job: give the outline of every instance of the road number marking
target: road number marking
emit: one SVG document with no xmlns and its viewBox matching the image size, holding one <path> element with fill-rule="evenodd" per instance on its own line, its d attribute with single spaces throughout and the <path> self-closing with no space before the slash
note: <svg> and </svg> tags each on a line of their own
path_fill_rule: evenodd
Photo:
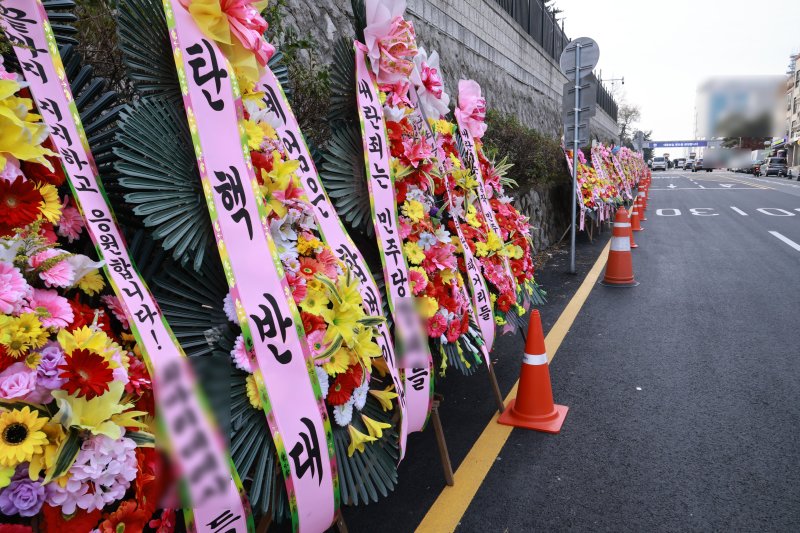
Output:
<svg viewBox="0 0 800 533">
<path fill-rule="evenodd" d="M 776 231 L 769 231 L 769 233 L 791 247 L 800 252 L 800 244 L 795 242 Z"/>
<path fill-rule="evenodd" d="M 743 216 L 749 216 L 748 214 L 738 208 L 734 206 L 730 206 L 730 208 L 739 214 Z"/>
<path fill-rule="evenodd" d="M 680 216 L 682 212 L 678 209 L 657 209 L 656 213 L 658 217 L 659 216 Z M 667 214 L 664 212 L 669 211 L 673 213 L 671 214 Z"/>
<path fill-rule="evenodd" d="M 690 208 L 690 211 L 692 215 L 701 216 L 717 216 L 720 214 L 718 213 L 711 213 L 701 212 L 704 211 L 712 211 L 715 209 L 713 208 Z"/>
<path fill-rule="evenodd" d="M 779 216 L 783 217 L 788 216 L 795 216 L 795 214 L 783 209 L 779 208 L 759 208 L 756 210 L 766 215 L 775 216 Z M 777 211 L 783 214 L 769 212 L 768 210 Z"/>
</svg>

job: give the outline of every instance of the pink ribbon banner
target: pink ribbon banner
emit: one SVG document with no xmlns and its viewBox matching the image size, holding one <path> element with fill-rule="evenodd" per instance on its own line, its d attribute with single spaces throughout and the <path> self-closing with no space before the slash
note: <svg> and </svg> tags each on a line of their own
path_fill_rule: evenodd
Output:
<svg viewBox="0 0 800 533">
<path fill-rule="evenodd" d="M 456 118 L 458 125 L 464 151 L 462 158 L 468 167 L 473 170 L 477 184 L 477 194 L 480 206 L 488 227 L 492 231 L 502 240 L 502 234 L 501 229 L 495 218 L 494 213 L 487 195 L 473 136 L 468 128 L 462 126 L 458 113 L 456 113 Z M 506 274 L 511 281 L 513 287 L 517 290 L 517 283 L 509 264 L 508 258 L 504 256 L 503 261 Z"/>
<path fill-rule="evenodd" d="M 409 281 L 409 270 L 402 252 L 402 241 L 399 231 L 394 182 L 390 164 L 390 156 L 384 116 L 375 80 L 367 66 L 364 45 L 354 41 L 356 65 L 356 87 L 357 99 L 374 226 L 379 245 L 389 306 L 395 320 L 395 331 L 400 354 L 399 366 L 404 372 L 406 400 L 409 432 L 421 431 L 426 424 L 432 401 L 433 385 L 431 373 L 432 361 L 426 337 L 419 322 Z"/>
<path fill-rule="evenodd" d="M 107 199 L 73 97 L 45 10 L 39 0 L 5 0 L 0 6 L 0 24 L 13 45 L 34 99 L 51 133 L 50 137 L 61 159 L 76 201 L 82 211 L 88 232 L 104 264 L 104 271 L 121 303 L 153 378 L 157 409 L 169 437 L 169 448 L 188 491 L 192 511 L 187 510 L 190 529 L 204 531 L 246 532 L 252 530 L 253 525 L 246 499 L 222 438 L 209 412 L 204 409 L 202 397 L 187 359 L 130 256 L 123 237 Z"/>
<path fill-rule="evenodd" d="M 621 164 L 618 156 L 612 153 L 611 156 L 611 160 L 616 170 L 620 177 L 620 181 L 628 198 L 632 199 L 631 189 L 630 185 L 630 181 L 625 173 Z"/>
<path fill-rule="evenodd" d="M 298 123 L 279 82 L 271 70 L 267 67 L 257 86 L 257 90 L 264 93 L 263 100 L 266 107 L 277 119 L 276 130 L 281 138 L 289 156 L 300 163 L 297 173 L 308 195 L 318 225 L 325 241 L 341 261 L 346 264 L 360 281 L 360 291 L 367 315 L 383 317 L 383 307 L 381 295 L 363 256 L 346 231 L 322 184 L 316 167 Z M 388 326 L 384 322 L 378 327 L 379 335 L 376 340 L 381 349 L 397 392 L 401 412 L 399 445 L 400 449 L 400 460 L 404 457 L 408 432 L 407 410 L 402 383 Z"/>
<path fill-rule="evenodd" d="M 484 354 L 487 364 L 489 364 L 488 352 L 492 349 L 495 337 L 495 326 L 488 289 L 484 278 L 460 227 L 460 221 L 453 215 L 454 206 L 452 185 L 441 160 L 437 155 L 435 162 L 437 170 L 445 184 L 447 199 L 447 207 L 453 219 L 459 241 L 462 246 L 467 275 L 472 294 L 473 314 L 481 331 L 485 347 Z M 435 137 L 420 105 L 416 89 L 411 89 L 410 93 L 414 111 L 409 118 L 416 133 L 425 138 L 435 147 L 436 145 Z"/>
<path fill-rule="evenodd" d="M 202 33 L 191 16 L 178 0 L 164 0 L 164 6 L 190 130 L 218 248 L 254 371 L 254 376 L 285 478 L 294 531 L 311 533 L 326 530 L 333 521 L 339 505 L 338 477 L 331 428 L 301 320 L 268 228 L 266 212 L 256 192 L 258 187 L 242 128 L 243 108 L 233 68 L 216 44 Z"/>
</svg>

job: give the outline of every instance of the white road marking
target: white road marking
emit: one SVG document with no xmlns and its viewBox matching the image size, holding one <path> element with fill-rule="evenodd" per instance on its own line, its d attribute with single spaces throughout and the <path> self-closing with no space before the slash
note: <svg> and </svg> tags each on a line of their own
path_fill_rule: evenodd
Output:
<svg viewBox="0 0 800 533">
<path fill-rule="evenodd" d="M 717 216 L 720 214 L 718 213 L 710 213 L 704 212 L 702 211 L 714 210 L 714 208 L 706 207 L 702 208 L 690 208 L 690 211 L 692 215 L 701 216 Z"/>
<path fill-rule="evenodd" d="M 674 189 L 677 187 L 673 184 L 669 184 L 668 187 L 670 189 Z"/>
<path fill-rule="evenodd" d="M 800 244 L 795 242 L 776 231 L 769 231 L 769 233 L 791 247 L 800 252 Z"/>
<path fill-rule="evenodd" d="M 656 213 L 658 217 L 659 216 L 680 216 L 682 212 L 678 209 L 674 209 L 670 208 L 668 209 L 657 209 Z M 665 214 L 666 211 L 670 211 L 673 213 L 671 214 Z"/>
<path fill-rule="evenodd" d="M 766 215 L 783 217 L 788 216 L 795 216 L 795 214 L 780 208 L 759 208 L 756 210 Z M 768 210 L 777 211 L 783 214 L 768 212 Z"/>
<path fill-rule="evenodd" d="M 738 208 L 734 206 L 730 206 L 732 210 L 743 216 L 749 216 L 748 214 Z"/>
<path fill-rule="evenodd" d="M 729 188 L 733 187 L 733 184 L 721 183 L 720 186 L 722 187 Z"/>
</svg>

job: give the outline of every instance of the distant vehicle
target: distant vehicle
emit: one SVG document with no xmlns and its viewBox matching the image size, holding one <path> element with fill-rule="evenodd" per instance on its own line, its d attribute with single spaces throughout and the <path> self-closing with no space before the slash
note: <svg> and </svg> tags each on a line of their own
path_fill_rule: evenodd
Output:
<svg viewBox="0 0 800 533">
<path fill-rule="evenodd" d="M 684 170 L 693 170 L 696 159 L 692 158 L 690 158 L 685 162 L 684 166 Z"/>
<path fill-rule="evenodd" d="M 684 169 L 686 163 L 686 159 L 684 158 L 680 158 L 675 161 L 677 161 L 676 166 L 677 168 Z"/>
<path fill-rule="evenodd" d="M 787 160 L 783 157 L 768 157 L 760 167 L 758 175 L 765 175 L 763 176 L 775 175 L 779 177 L 786 177 L 788 173 Z"/>
<path fill-rule="evenodd" d="M 668 167 L 668 163 L 666 158 L 659 156 L 657 156 L 652 159 L 652 163 L 651 168 L 653 171 L 658 170 L 667 170 Z"/>
<path fill-rule="evenodd" d="M 703 159 L 701 158 L 696 160 L 692 166 L 692 172 L 695 172 L 705 170 L 706 172 L 710 172 L 714 169 L 710 168 L 704 168 L 703 165 Z"/>
<path fill-rule="evenodd" d="M 760 173 L 760 169 L 763 164 L 764 164 L 764 160 L 760 160 L 754 161 L 751 168 L 750 169 L 749 173 L 759 177 Z"/>
</svg>

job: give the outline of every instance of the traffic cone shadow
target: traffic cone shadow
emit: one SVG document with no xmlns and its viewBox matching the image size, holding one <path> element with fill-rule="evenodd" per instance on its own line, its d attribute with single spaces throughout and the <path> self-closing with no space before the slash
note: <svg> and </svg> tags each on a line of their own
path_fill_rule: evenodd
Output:
<svg viewBox="0 0 800 533">
<path fill-rule="evenodd" d="M 538 310 L 533 310 L 530 316 L 524 356 L 520 374 L 517 397 L 511 401 L 498 419 L 498 423 L 526 429 L 531 429 L 548 433 L 559 434 L 569 407 L 554 404 L 550 378 L 549 368 L 540 316 Z"/>
</svg>

